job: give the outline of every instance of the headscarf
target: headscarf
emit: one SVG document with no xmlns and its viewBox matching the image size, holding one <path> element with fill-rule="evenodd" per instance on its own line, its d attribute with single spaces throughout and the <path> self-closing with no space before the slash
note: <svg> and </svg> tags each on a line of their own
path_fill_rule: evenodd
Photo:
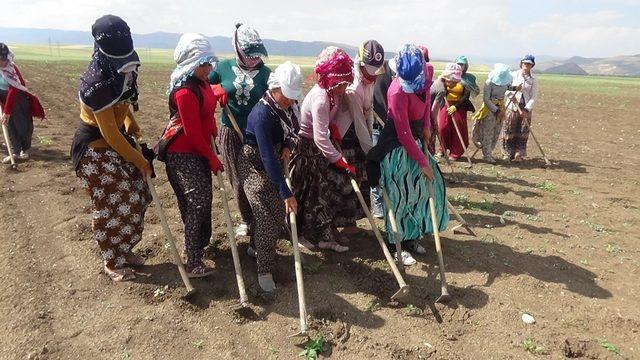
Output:
<svg viewBox="0 0 640 360">
<path fill-rule="evenodd" d="M 8 61 L 7 65 L 3 67 L 0 67 L 0 72 L 2 76 L 5 80 L 8 85 L 17 89 L 25 92 L 30 93 L 26 86 L 22 82 L 16 70 L 14 62 L 15 57 L 6 44 L 0 43 L 0 49 L 2 57 L 6 57 Z"/>
<path fill-rule="evenodd" d="M 532 67 L 535 66 L 535 59 L 534 55 L 528 54 L 527 54 L 520 60 L 520 64 L 524 63 L 528 63 L 532 64 Z"/>
<path fill-rule="evenodd" d="M 423 53 L 416 46 L 409 44 L 405 44 L 399 49 L 394 61 L 396 69 L 396 72 L 400 80 L 400 84 L 404 92 L 409 93 L 419 93 L 425 90 L 426 82 L 426 78 L 424 70 L 424 62 L 425 64 Z"/>
<path fill-rule="evenodd" d="M 447 63 L 444 70 L 443 71 L 440 76 L 440 78 L 442 78 L 446 79 L 450 81 L 459 82 L 461 81 L 462 73 L 462 68 L 459 64 L 455 63 Z"/>
<path fill-rule="evenodd" d="M 470 90 L 472 96 L 476 96 L 480 93 L 480 89 L 476 82 L 476 78 L 474 75 L 467 73 L 469 66 L 469 62 L 467 57 L 463 55 L 457 57 L 455 61 L 457 64 L 461 65 L 462 69 L 462 73 L 461 80 L 464 87 Z"/>
<path fill-rule="evenodd" d="M 426 46 L 422 45 L 418 45 L 418 47 L 421 51 L 423 55 L 426 62 L 428 62 L 430 61 L 428 48 Z"/>
<path fill-rule="evenodd" d="M 503 86 L 508 85 L 512 82 L 513 77 L 512 77 L 510 69 L 508 65 L 501 63 L 496 63 L 492 71 L 488 74 L 488 78 L 490 82 L 495 84 L 499 86 Z"/>
<path fill-rule="evenodd" d="M 248 25 L 236 24 L 236 28 L 232 42 L 233 47 L 236 54 L 236 61 L 239 67 L 246 71 L 252 71 L 260 68 L 263 64 L 263 58 L 269 57 L 267 51 L 257 31 Z"/>
<path fill-rule="evenodd" d="M 215 66 L 218 60 L 213 51 L 210 43 L 204 35 L 196 33 L 185 33 L 180 38 L 174 52 L 174 59 L 177 65 L 171 75 L 168 93 L 170 93 L 176 88 L 182 86 L 189 76 L 193 74 L 194 70 L 203 64 L 209 63 Z"/>
<path fill-rule="evenodd" d="M 115 15 L 106 15 L 96 20 L 92 27 L 92 34 L 94 38 L 94 52 L 86 70 L 80 77 L 79 86 L 79 95 L 80 101 L 94 112 L 100 112 L 120 101 L 129 100 L 134 106 L 134 110 L 137 110 L 138 91 L 137 86 L 137 69 L 140 65 L 140 60 L 133 47 L 130 29 L 125 21 Z"/>
<path fill-rule="evenodd" d="M 321 52 L 316 61 L 314 72 L 316 73 L 318 85 L 327 92 L 330 102 L 330 108 L 333 108 L 335 101 L 332 91 L 334 88 L 342 84 L 350 84 L 354 82 L 353 65 L 353 60 L 341 49 L 334 46 L 329 46 Z"/>
<path fill-rule="evenodd" d="M 276 68 L 270 75 L 268 81 L 269 90 L 279 88 L 285 97 L 296 100 L 301 97 L 302 87 L 302 76 L 300 66 L 287 61 Z M 267 106 L 278 118 L 284 133 L 284 140 L 288 141 L 291 145 L 295 145 L 298 139 L 299 123 L 299 110 L 297 102 L 293 104 L 287 109 L 283 109 L 275 100 L 268 90 L 263 96 L 260 101 Z"/>
</svg>

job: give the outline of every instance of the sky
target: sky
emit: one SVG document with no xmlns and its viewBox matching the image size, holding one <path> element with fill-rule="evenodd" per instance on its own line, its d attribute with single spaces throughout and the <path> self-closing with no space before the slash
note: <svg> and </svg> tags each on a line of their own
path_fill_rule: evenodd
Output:
<svg viewBox="0 0 640 360">
<path fill-rule="evenodd" d="M 88 31 L 96 18 L 109 12 L 126 20 L 134 33 L 171 32 L 198 32 L 211 36 L 219 35 L 231 36 L 236 22 L 242 22 L 256 28 L 262 37 L 280 40 L 326 41 L 356 45 L 367 39 L 376 39 L 390 52 L 407 42 L 427 45 L 433 57 L 461 54 L 498 57 L 515 57 L 527 53 L 539 55 L 601 57 L 639 54 L 640 47 L 640 0 L 470 0 L 444 1 L 410 0 L 319 0 L 315 1 L 195 0 L 81 0 L 2 0 L 4 9 L 11 9 L 11 16 L 3 16 L 0 26 Z"/>
</svg>

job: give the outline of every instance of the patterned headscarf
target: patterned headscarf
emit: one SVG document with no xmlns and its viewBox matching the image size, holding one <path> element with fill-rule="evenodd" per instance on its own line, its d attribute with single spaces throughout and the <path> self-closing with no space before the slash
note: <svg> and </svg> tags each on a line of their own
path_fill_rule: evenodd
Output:
<svg viewBox="0 0 640 360">
<path fill-rule="evenodd" d="M 15 57 L 12 51 L 4 44 L 0 42 L 0 56 L 8 60 L 7 65 L 3 67 L 0 67 L 0 74 L 5 80 L 7 84 L 15 88 L 25 92 L 29 93 L 29 91 L 23 83 L 17 73 L 16 69 L 14 65 L 14 59 Z"/>
<path fill-rule="evenodd" d="M 461 81 L 462 75 L 462 68 L 459 64 L 453 63 L 450 63 L 446 64 L 445 68 L 441 74 L 440 77 L 451 81 L 457 82 Z"/>
<path fill-rule="evenodd" d="M 194 70 L 203 64 L 209 63 L 215 66 L 218 60 L 213 51 L 210 43 L 205 36 L 197 33 L 184 33 L 181 37 L 174 51 L 174 59 L 177 65 L 171 75 L 168 93 L 170 93 L 176 88 L 182 86 L 188 77 L 193 74 Z"/>
<path fill-rule="evenodd" d="M 239 67 L 247 71 L 252 71 L 260 68 L 263 64 L 263 58 L 269 57 L 267 51 L 257 31 L 248 25 L 236 24 L 236 28 L 232 42 L 236 55 L 236 61 Z"/>
<path fill-rule="evenodd" d="M 425 90 L 426 78 L 424 70 L 424 66 L 425 62 L 423 54 L 421 50 L 415 46 L 410 44 L 404 44 L 399 50 L 394 60 L 395 62 L 396 72 L 400 80 L 400 84 L 404 92 L 409 93 L 419 93 Z"/>
<path fill-rule="evenodd" d="M 80 101 L 96 113 L 104 110 L 118 102 L 126 100 L 131 102 L 134 106 L 134 110 L 137 110 L 138 91 L 137 86 L 137 69 L 140 65 L 140 60 L 133 47 L 130 29 L 125 21 L 115 15 L 106 15 L 96 20 L 92 28 L 92 34 L 94 38 L 94 52 L 86 70 L 80 77 L 79 86 L 79 95 Z"/>
<path fill-rule="evenodd" d="M 354 82 L 353 65 L 353 61 L 345 51 L 335 46 L 329 46 L 323 50 L 317 58 L 314 71 L 316 75 L 318 85 L 328 93 L 331 109 L 335 104 L 335 102 L 332 90 L 342 84 L 350 84 Z"/>
</svg>

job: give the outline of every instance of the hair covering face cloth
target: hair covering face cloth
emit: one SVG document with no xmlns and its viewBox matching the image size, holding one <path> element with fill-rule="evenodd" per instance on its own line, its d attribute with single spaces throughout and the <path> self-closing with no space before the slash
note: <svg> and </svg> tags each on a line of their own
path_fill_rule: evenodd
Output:
<svg viewBox="0 0 640 360">
<path fill-rule="evenodd" d="M 462 75 L 462 70 L 461 66 L 455 63 L 450 63 L 446 64 L 445 68 L 441 74 L 440 77 L 450 81 L 458 82 L 461 81 Z"/>
<path fill-rule="evenodd" d="M 394 61 L 395 65 L 395 70 L 400 80 L 400 84 L 404 92 L 409 93 L 418 93 L 425 90 L 426 80 L 426 76 L 424 70 L 424 57 L 422 51 L 414 45 L 406 44 L 399 49 Z"/>
<path fill-rule="evenodd" d="M 13 87 L 27 93 L 30 93 L 26 86 L 21 82 L 14 65 L 14 60 L 15 56 L 8 47 L 4 43 L 0 43 L 0 57 L 8 61 L 5 67 L 0 67 L 0 72 L 3 77 L 8 84 Z"/>
<path fill-rule="evenodd" d="M 302 76 L 300 66 L 287 61 L 276 68 L 270 75 L 268 81 L 269 90 L 279 88 L 283 95 L 289 99 L 294 100 L 300 99 L 302 94 Z M 288 109 L 283 109 L 275 100 L 268 90 L 260 100 L 263 104 L 267 105 L 273 113 L 277 115 L 284 133 L 284 140 L 291 146 L 297 144 L 298 138 L 300 111 L 297 103 L 292 104 Z"/>
<path fill-rule="evenodd" d="M 496 63 L 492 71 L 488 75 L 488 79 L 493 83 L 499 86 L 503 86 L 511 84 L 513 77 L 512 77 L 510 69 L 508 65 L 501 63 Z"/>
<path fill-rule="evenodd" d="M 232 41 L 232 44 L 236 54 L 236 61 L 239 67 L 247 71 L 255 70 L 263 65 L 263 58 L 268 57 L 267 51 L 257 31 L 249 26 L 241 24 L 237 24 Z"/>
<path fill-rule="evenodd" d="M 267 83 L 270 90 L 272 89 L 279 88 L 285 97 L 292 100 L 300 100 L 302 93 L 302 76 L 300 66 L 294 64 L 287 60 L 286 62 L 278 66 L 274 71 L 270 73 Z"/>
<path fill-rule="evenodd" d="M 330 107 L 333 108 L 335 101 L 332 90 L 342 84 L 350 84 L 354 82 L 353 66 L 353 62 L 349 56 L 341 49 L 334 46 L 329 46 L 322 51 L 317 59 L 314 71 L 317 76 L 317 84 L 327 92 L 330 102 Z"/>
<path fill-rule="evenodd" d="M 121 18 L 111 15 L 107 15 L 97 19 L 92 28 L 92 34 L 95 40 L 93 56 L 85 72 L 81 75 L 79 83 L 79 95 L 80 101 L 96 113 L 102 111 L 120 101 L 129 100 L 134 104 L 134 110 L 137 106 L 138 91 L 136 82 L 137 76 L 137 69 L 140 63 L 137 53 L 133 50 L 133 44 L 129 27 Z"/>
<path fill-rule="evenodd" d="M 218 60 L 213 51 L 210 43 L 207 38 L 203 35 L 195 33 L 184 33 L 181 37 L 174 51 L 174 60 L 178 66 L 172 72 L 170 80 L 168 93 L 170 93 L 176 88 L 182 86 L 188 77 L 193 74 L 194 70 L 203 64 L 209 63 L 215 65 Z"/>
</svg>

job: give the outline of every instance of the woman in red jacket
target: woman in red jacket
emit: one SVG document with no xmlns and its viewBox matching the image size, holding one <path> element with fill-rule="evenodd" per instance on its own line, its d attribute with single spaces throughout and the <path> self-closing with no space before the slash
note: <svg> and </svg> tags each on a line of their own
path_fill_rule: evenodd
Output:
<svg viewBox="0 0 640 360">
<path fill-rule="evenodd" d="M 203 263 L 204 248 L 209 242 L 211 236 L 212 178 L 211 173 L 217 174 L 223 171 L 223 167 L 211 145 L 211 139 L 217 135 L 215 112 L 217 98 L 209 84 L 208 77 L 217 61 L 209 42 L 203 35 L 192 33 L 182 34 L 174 53 L 174 59 L 178 65 L 171 75 L 169 90 L 169 103 L 171 115 L 171 122 L 168 129 L 179 123 L 180 128 L 170 141 L 166 151 L 166 170 L 169 181 L 176 195 L 184 227 L 187 262 L 187 272 L 190 277 L 203 277 L 211 274 L 213 269 Z"/>
<path fill-rule="evenodd" d="M 33 117 L 41 118 L 45 117 L 44 111 L 37 97 L 30 92 L 25 85 L 25 82 L 19 70 L 14 62 L 14 55 L 4 43 L 0 43 L 0 102 L 2 105 L 2 111 L 0 117 L 1 123 L 7 126 L 12 147 L 12 153 L 1 161 L 5 163 L 11 163 L 11 155 L 15 159 L 28 160 L 30 156 L 28 152 L 31 146 L 33 131 Z"/>
</svg>

